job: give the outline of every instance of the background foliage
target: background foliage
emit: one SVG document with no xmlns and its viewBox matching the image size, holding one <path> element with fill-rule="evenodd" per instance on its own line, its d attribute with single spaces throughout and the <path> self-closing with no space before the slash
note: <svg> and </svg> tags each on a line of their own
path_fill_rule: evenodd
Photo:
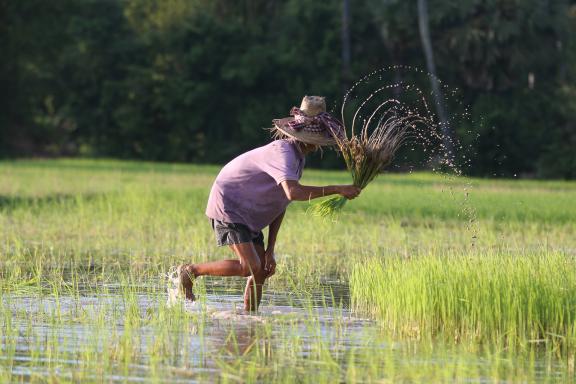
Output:
<svg viewBox="0 0 576 384">
<path fill-rule="evenodd" d="M 243 0 L 239 1 L 221 0 L 0 0 L 0 152 L 3 157 L 39 155 L 44 156 L 106 156 L 168 161 L 225 162 L 242 151 L 269 140 L 265 128 L 270 126 L 272 118 L 285 116 L 304 94 L 325 94 L 331 107 L 337 105 L 351 81 L 373 70 L 390 65 L 407 65 L 426 69 L 419 32 L 416 1 L 386 0 L 361 0 L 350 2 L 351 63 L 342 63 L 342 0 Z M 428 0 L 430 27 L 438 76 L 457 91 L 464 105 L 468 105 L 473 118 L 452 128 L 475 155 L 467 173 L 491 176 L 515 175 L 574 178 L 576 174 L 576 48 L 571 37 L 576 31 L 576 2 L 569 0 Z M 324 161 L 313 160 L 314 165 L 333 166 L 342 163 L 329 155 Z M 448 105 L 449 113 L 463 107 Z"/>
</svg>

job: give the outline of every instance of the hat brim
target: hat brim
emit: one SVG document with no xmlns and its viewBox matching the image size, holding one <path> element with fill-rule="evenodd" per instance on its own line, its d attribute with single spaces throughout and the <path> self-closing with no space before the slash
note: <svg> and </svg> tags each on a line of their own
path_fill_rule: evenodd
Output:
<svg viewBox="0 0 576 384">
<path fill-rule="evenodd" d="M 295 119 L 292 117 L 287 117 L 285 118 L 272 120 L 276 129 L 286 136 L 293 138 L 304 143 L 322 146 L 333 146 L 337 144 L 336 140 L 333 138 L 329 138 L 321 134 L 308 132 L 304 131 L 297 131 L 292 128 L 287 124 Z"/>
</svg>

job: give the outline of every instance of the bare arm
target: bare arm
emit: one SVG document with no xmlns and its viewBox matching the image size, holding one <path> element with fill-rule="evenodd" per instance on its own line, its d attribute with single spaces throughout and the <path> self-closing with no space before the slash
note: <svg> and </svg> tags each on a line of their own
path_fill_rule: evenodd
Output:
<svg viewBox="0 0 576 384">
<path fill-rule="evenodd" d="M 273 222 L 269 226 L 268 239 L 268 243 L 267 247 L 265 251 L 265 264 L 264 269 L 266 273 L 266 277 L 270 277 L 275 273 L 276 263 L 274 253 L 274 249 L 277 236 L 279 230 L 282 223 L 285 212 L 284 210 L 280 215 L 275 218 Z"/>
<path fill-rule="evenodd" d="M 339 194 L 349 199 L 355 198 L 362 191 L 358 187 L 351 185 L 339 185 L 317 186 L 308 186 L 302 185 L 297 181 L 291 180 L 288 180 L 281 182 L 281 187 L 282 186 L 287 198 L 292 201 L 305 201 L 321 197 L 337 194 Z"/>
<path fill-rule="evenodd" d="M 284 215 L 285 215 L 285 211 L 275 218 L 273 222 L 269 225 L 268 240 L 267 250 L 269 250 L 273 253 L 277 236 L 278 233 L 282 223 Z"/>
</svg>

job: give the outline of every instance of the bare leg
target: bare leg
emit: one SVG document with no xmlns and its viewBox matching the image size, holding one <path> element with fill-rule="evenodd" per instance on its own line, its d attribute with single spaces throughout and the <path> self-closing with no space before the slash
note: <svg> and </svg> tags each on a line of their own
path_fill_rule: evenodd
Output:
<svg viewBox="0 0 576 384">
<path fill-rule="evenodd" d="M 207 275 L 210 276 L 233 276 L 252 277 L 256 282 L 256 291 L 251 294 L 245 295 L 244 299 L 245 305 L 245 310 L 256 310 L 259 302 L 263 283 L 265 279 L 263 261 L 261 261 L 259 253 L 252 242 L 243 243 L 230 245 L 230 247 L 238 257 L 239 260 L 226 260 L 210 262 L 198 264 L 188 264 L 183 267 L 184 272 L 194 277 Z M 193 299 L 191 278 L 185 278 L 185 273 L 182 273 L 183 278 L 181 284 L 185 293 L 187 298 Z"/>
<path fill-rule="evenodd" d="M 191 268 L 193 272 L 195 277 L 202 276 L 245 276 L 244 272 L 245 272 L 244 268 L 239 260 L 231 260 L 229 259 L 198 264 L 194 264 Z"/>
<path fill-rule="evenodd" d="M 244 298 L 245 310 L 250 310 L 252 311 L 257 310 L 260 304 L 262 296 L 263 285 L 267 276 L 267 275 L 264 271 L 265 262 L 265 258 L 264 256 L 265 252 L 264 248 L 260 245 L 254 244 L 254 247 L 259 257 L 260 261 L 261 268 L 263 272 L 259 277 L 255 279 L 255 276 L 248 277 L 247 283 L 244 294 Z M 254 298 L 256 305 L 253 307 L 251 298 Z M 254 281 L 256 281 L 256 285 L 254 285 Z"/>
</svg>

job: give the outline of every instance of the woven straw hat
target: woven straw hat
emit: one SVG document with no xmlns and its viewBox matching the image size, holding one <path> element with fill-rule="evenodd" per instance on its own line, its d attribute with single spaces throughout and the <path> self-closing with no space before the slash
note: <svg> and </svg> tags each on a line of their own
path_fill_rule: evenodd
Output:
<svg viewBox="0 0 576 384">
<path fill-rule="evenodd" d="M 315 145 L 328 146 L 336 144 L 335 135 L 341 136 L 343 132 L 342 124 L 336 119 L 326 112 L 326 105 L 324 97 L 316 96 L 305 96 L 302 100 L 300 108 L 293 107 L 290 113 L 290 117 L 273 120 L 274 126 L 273 130 L 275 136 L 285 136 L 290 137 L 302 142 Z"/>
</svg>

